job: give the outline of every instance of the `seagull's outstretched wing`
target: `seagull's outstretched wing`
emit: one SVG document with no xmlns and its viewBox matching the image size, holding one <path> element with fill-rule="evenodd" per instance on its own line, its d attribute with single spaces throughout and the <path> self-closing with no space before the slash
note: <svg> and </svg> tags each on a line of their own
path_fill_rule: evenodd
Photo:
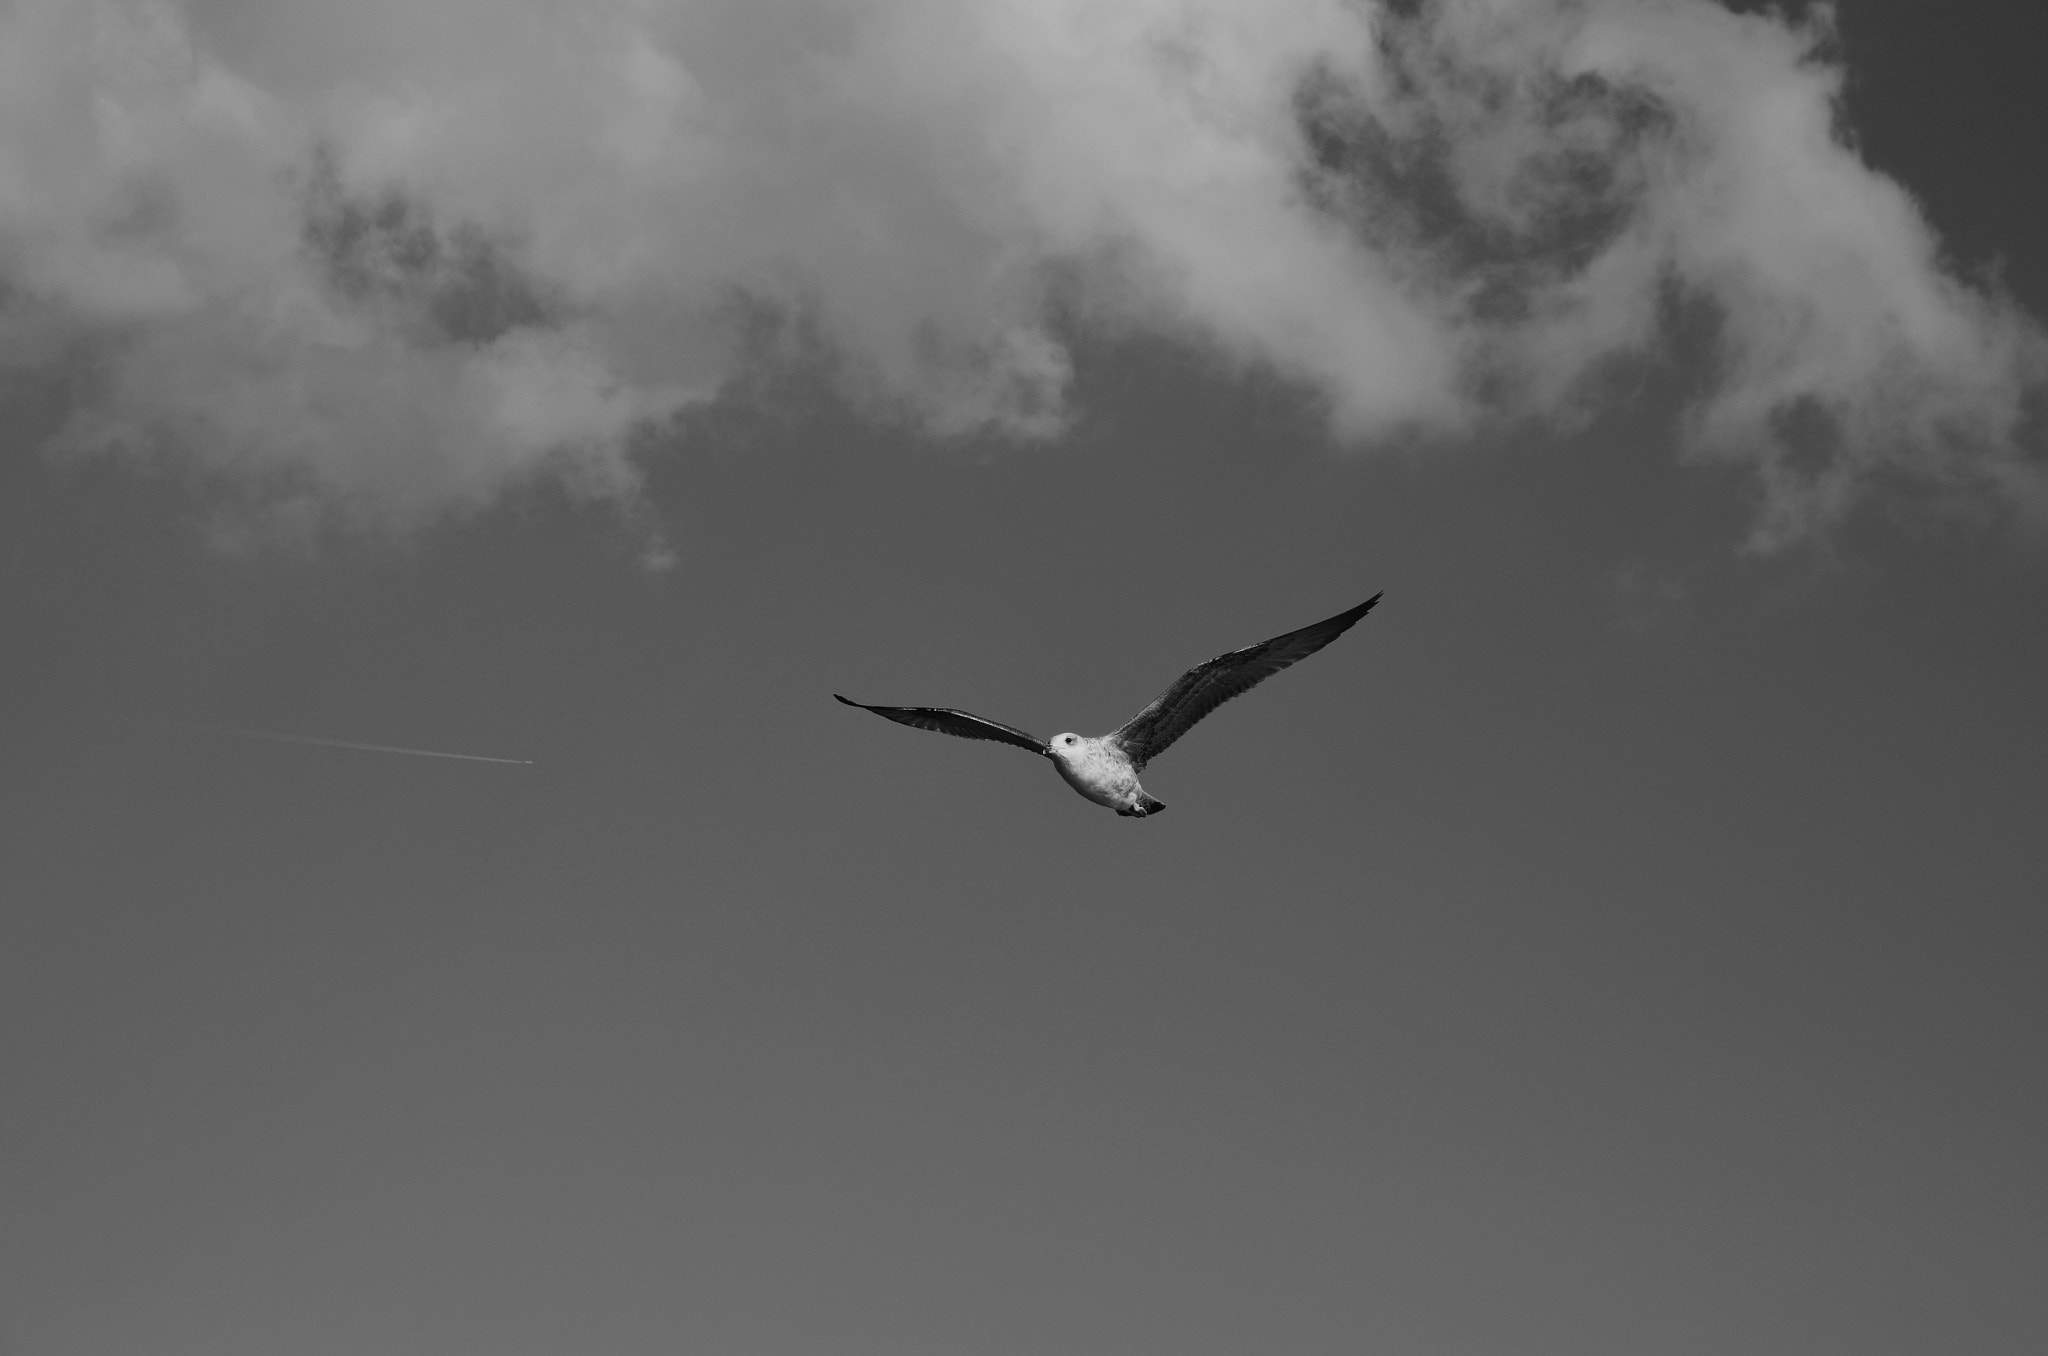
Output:
<svg viewBox="0 0 2048 1356">
<path fill-rule="evenodd" d="M 1271 675 L 1324 647 L 1356 623 L 1384 595 L 1376 594 L 1362 604 L 1327 619 L 1246 648 L 1220 655 L 1188 671 L 1138 714 L 1110 736 L 1140 770 L 1219 704 L 1244 692 Z"/>
<path fill-rule="evenodd" d="M 1047 743 L 1022 730 L 955 709 L 867 705 L 853 701 L 835 693 L 835 699 L 845 704 L 873 712 L 893 721 L 916 728 L 949 734 L 961 737 L 1006 743 L 1040 754 L 1047 752 Z"/>
</svg>

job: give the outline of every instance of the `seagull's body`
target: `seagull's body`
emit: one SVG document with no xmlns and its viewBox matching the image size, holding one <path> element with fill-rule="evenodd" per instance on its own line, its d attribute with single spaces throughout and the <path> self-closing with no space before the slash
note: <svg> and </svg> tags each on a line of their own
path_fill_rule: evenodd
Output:
<svg viewBox="0 0 2048 1356">
<path fill-rule="evenodd" d="M 1274 673 L 1325 646 L 1348 629 L 1380 600 L 1378 593 L 1360 605 L 1315 624 L 1218 657 L 1188 671 L 1117 731 L 1098 737 L 1063 733 L 1046 742 L 1020 729 L 952 708 L 870 706 L 835 694 L 836 699 L 906 725 L 964 737 L 1011 744 L 1050 758 L 1065 781 L 1085 798 L 1128 817 L 1146 817 L 1166 807 L 1143 790 L 1138 776 L 1148 763 L 1220 703 L 1238 695 Z"/>
<path fill-rule="evenodd" d="M 1055 737 L 1048 750 L 1060 775 L 1083 797 L 1130 817 L 1141 817 L 1163 810 L 1164 804 L 1150 797 L 1139 784 L 1138 769 L 1130 755 L 1114 742 L 1114 736 L 1090 737 L 1067 735 Z"/>
</svg>

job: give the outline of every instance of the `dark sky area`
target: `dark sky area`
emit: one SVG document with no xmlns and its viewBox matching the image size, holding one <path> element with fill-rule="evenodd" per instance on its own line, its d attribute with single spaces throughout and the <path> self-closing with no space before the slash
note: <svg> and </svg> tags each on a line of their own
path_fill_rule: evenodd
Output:
<svg viewBox="0 0 2048 1356">
<path fill-rule="evenodd" d="M 1643 359 L 1584 417 L 1345 439 L 1304 382 L 1139 328 L 1077 325 L 1064 428 L 1045 438 L 941 431 L 835 383 L 815 353 L 736 378 L 635 443 L 646 489 L 627 513 L 531 478 L 434 520 L 223 547 L 217 514 L 241 472 L 65 443 L 86 380 L 62 365 L 0 373 L 0 1342 L 4 1356 L 1545 1356 L 2026 1356 L 2048 1331 L 2048 711 L 2048 562 L 2026 511 L 1931 508 L 1906 484 L 1781 550 L 1745 549 L 1760 493 L 1743 464 L 1676 451 L 1695 374 L 1683 349 Z M 2048 317 L 2048 151 L 2036 72 L 2048 29 L 2035 6 L 1845 1 L 1838 10 L 1847 127 L 1866 162 L 1917 198 L 1960 279 L 1999 278 L 2022 314 Z M 955 705 L 1043 734 L 1112 730 L 1191 663 L 1337 612 L 1383 589 L 1380 607 L 1326 650 L 1215 713 L 1145 774 L 1167 813 L 1129 821 L 1085 802 L 1025 753 L 900 729 L 830 700 Z M 227 727 L 532 760 L 505 766 L 248 739 Z M 651 522 L 675 559 L 657 570 L 638 559 Z"/>
</svg>

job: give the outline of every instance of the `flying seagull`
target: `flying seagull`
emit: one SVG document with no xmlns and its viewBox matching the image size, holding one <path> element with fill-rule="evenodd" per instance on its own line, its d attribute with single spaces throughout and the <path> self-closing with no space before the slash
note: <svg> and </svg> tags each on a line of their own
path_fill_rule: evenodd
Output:
<svg viewBox="0 0 2048 1356">
<path fill-rule="evenodd" d="M 955 709 L 866 705 L 834 693 L 836 699 L 908 726 L 962 737 L 1010 744 L 1052 759 L 1061 776 L 1082 796 L 1127 817 L 1146 817 L 1166 808 L 1142 789 L 1137 774 L 1220 703 L 1243 693 L 1271 675 L 1321 649 L 1354 625 L 1384 595 L 1376 594 L 1362 604 L 1317 623 L 1217 657 L 1189 670 L 1118 730 L 1096 738 L 1065 732 L 1047 742 L 1015 727 Z"/>
</svg>

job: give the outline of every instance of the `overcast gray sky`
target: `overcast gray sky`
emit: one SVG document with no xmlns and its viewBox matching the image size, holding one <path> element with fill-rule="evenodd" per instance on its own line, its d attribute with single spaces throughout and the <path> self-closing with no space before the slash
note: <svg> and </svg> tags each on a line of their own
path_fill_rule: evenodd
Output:
<svg viewBox="0 0 2048 1356">
<path fill-rule="evenodd" d="M 0 1342 L 4 1356 L 1539 1356 L 2021 1356 L 2048 1332 L 2048 916 L 2044 365 L 2048 278 L 2037 6 L 1860 0 L 1790 18 L 1698 0 L 827 3 L 23 0 L 0 10 Z M 1334 613 L 1384 588 L 1385 602 L 1330 648 L 1210 717 L 1146 773 L 1166 814 L 1119 820 L 1019 751 L 899 729 L 830 700 L 956 705 L 1044 734 L 1111 730 L 1191 663 Z M 246 730 L 517 759 L 505 766 L 242 737 Z"/>
</svg>

